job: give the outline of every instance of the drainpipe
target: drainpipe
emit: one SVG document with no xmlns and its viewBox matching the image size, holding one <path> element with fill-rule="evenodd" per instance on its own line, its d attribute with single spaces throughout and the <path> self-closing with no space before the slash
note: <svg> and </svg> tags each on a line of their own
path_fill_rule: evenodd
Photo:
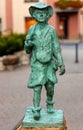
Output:
<svg viewBox="0 0 83 130">
<path fill-rule="evenodd" d="M 6 33 L 8 34 L 12 33 L 13 29 L 13 23 L 12 10 L 12 0 L 5 0 L 6 2 L 6 13 L 5 11 L 6 15 Z"/>
</svg>

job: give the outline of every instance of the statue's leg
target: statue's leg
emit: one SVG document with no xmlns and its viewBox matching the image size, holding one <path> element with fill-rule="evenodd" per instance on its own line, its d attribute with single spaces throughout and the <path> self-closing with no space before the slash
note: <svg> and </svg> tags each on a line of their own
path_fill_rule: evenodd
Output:
<svg viewBox="0 0 83 130">
<path fill-rule="evenodd" d="M 33 103 L 34 107 L 33 111 L 34 115 L 34 119 L 37 120 L 39 120 L 40 116 L 40 111 L 41 109 L 40 104 L 41 96 L 41 92 L 42 86 L 36 86 L 34 89 Z"/>
<path fill-rule="evenodd" d="M 54 112 L 54 107 L 53 109 L 54 102 L 53 98 L 54 92 L 54 83 L 50 81 L 48 81 L 45 86 L 47 93 L 47 101 L 46 99 L 47 107 L 47 111 L 50 113 Z"/>
</svg>

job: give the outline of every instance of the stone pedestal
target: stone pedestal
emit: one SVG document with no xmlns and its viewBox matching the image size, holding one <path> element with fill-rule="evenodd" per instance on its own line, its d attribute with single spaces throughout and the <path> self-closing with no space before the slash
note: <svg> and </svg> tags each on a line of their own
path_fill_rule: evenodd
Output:
<svg viewBox="0 0 83 130">
<path fill-rule="evenodd" d="M 40 115 L 41 113 L 41 116 L 39 120 L 37 121 L 33 119 L 33 114 L 32 110 L 33 108 L 32 107 L 28 107 L 24 118 L 21 125 L 17 130 L 67 130 L 66 123 L 63 112 L 62 110 L 55 110 L 54 113 L 48 113 L 46 110 L 42 109 Z"/>
</svg>

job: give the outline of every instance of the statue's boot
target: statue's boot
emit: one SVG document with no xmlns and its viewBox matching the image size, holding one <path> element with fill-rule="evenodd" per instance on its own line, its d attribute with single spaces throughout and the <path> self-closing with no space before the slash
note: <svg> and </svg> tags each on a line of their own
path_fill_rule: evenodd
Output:
<svg viewBox="0 0 83 130">
<path fill-rule="evenodd" d="M 54 111 L 55 111 L 53 106 L 55 101 L 54 100 L 50 101 L 47 100 L 46 102 L 47 104 L 47 112 L 50 113 L 54 113 Z"/>
<path fill-rule="evenodd" d="M 41 107 L 36 107 L 38 108 L 35 108 L 31 111 L 33 111 L 33 116 L 35 120 L 39 120 L 40 117 L 40 113 Z"/>
</svg>

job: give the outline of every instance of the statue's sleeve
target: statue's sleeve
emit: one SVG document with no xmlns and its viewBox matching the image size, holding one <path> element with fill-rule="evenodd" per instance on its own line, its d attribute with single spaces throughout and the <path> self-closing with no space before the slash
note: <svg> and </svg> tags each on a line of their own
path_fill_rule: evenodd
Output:
<svg viewBox="0 0 83 130">
<path fill-rule="evenodd" d="M 64 64 L 63 60 L 60 46 L 59 41 L 57 34 L 57 32 L 53 29 L 52 33 L 53 45 L 53 54 L 56 59 L 58 63 L 59 68 L 60 67 L 65 65 Z"/>
<path fill-rule="evenodd" d="M 31 53 L 33 48 L 32 39 L 33 32 L 34 30 L 34 26 L 31 26 L 26 36 L 25 43 L 24 44 L 24 48 L 27 54 Z"/>
</svg>

